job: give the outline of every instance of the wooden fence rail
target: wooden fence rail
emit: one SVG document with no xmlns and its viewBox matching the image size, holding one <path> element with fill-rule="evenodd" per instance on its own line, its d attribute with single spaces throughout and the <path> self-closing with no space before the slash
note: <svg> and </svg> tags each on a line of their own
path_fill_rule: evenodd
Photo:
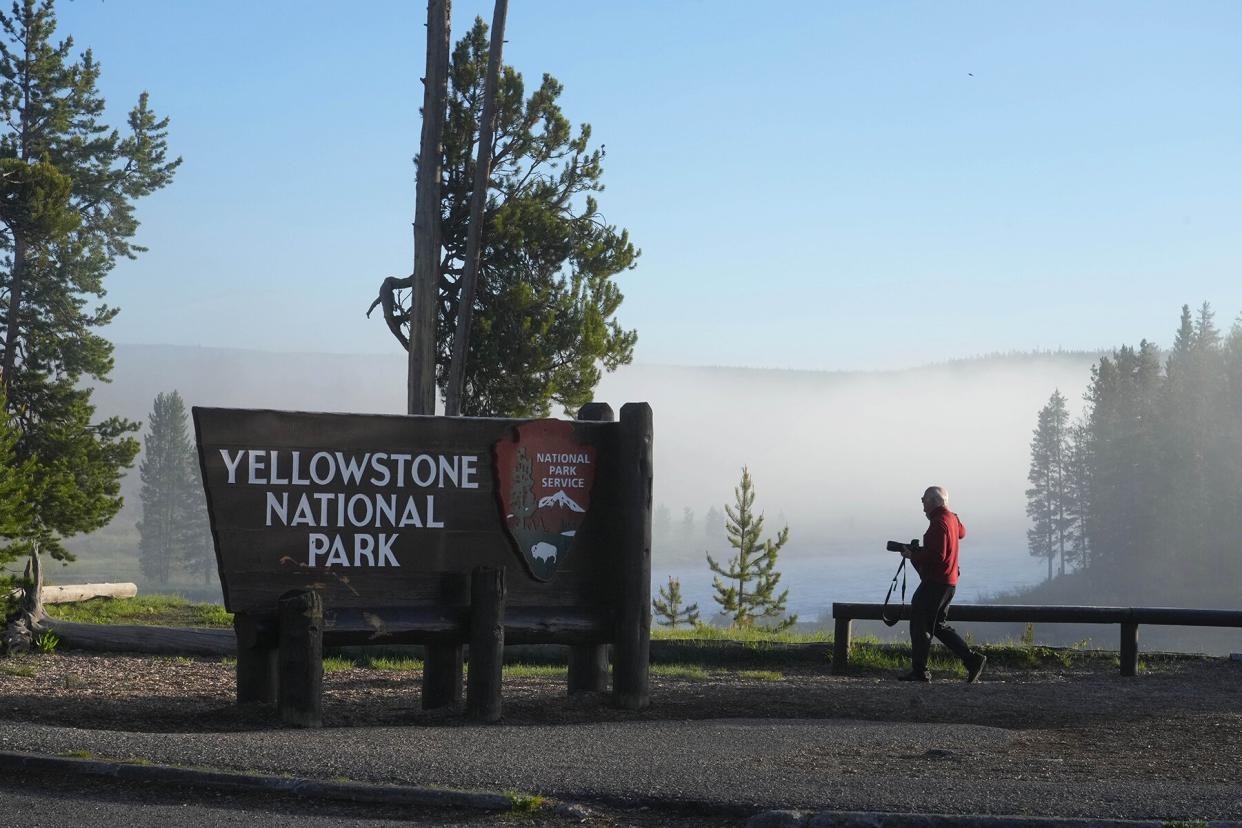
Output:
<svg viewBox="0 0 1242 828">
<path fill-rule="evenodd" d="M 1122 676 L 1135 676 L 1137 671 L 1139 625 L 1242 627 L 1242 610 L 1165 608 L 1161 607 L 1119 607 L 955 604 L 950 606 L 947 616 L 951 622 L 985 622 L 1120 624 L 1120 670 Z M 833 603 L 833 616 L 835 623 L 833 658 L 833 672 L 841 674 L 847 671 L 853 620 L 882 620 L 885 606 L 878 603 Z M 900 620 L 910 620 L 910 605 L 888 608 L 890 620 L 895 614 Z"/>
</svg>

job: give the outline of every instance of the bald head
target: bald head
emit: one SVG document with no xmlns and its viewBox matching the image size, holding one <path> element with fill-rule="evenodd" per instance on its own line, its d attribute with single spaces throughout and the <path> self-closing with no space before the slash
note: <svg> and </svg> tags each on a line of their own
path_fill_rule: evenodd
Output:
<svg viewBox="0 0 1242 828">
<path fill-rule="evenodd" d="M 940 486 L 932 486 L 927 488 L 922 497 L 923 506 L 925 513 L 929 514 L 937 508 L 948 506 L 948 495 L 946 489 Z"/>
</svg>

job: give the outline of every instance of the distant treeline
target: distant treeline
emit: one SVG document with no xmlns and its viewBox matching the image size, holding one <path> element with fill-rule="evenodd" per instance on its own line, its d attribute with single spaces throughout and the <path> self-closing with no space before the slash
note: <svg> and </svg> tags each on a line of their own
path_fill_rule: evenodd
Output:
<svg viewBox="0 0 1242 828">
<path fill-rule="evenodd" d="M 1224 335 L 1216 327 L 1210 305 L 1205 303 L 1195 315 L 1185 306 L 1171 350 L 1163 355 L 1150 341 L 1118 349 L 1094 365 L 1083 416 L 1070 423 L 1064 397 L 1057 391 L 1040 413 L 1032 444 L 1028 514 L 1033 521 L 1028 536 L 1031 554 L 1048 558 L 1050 580 L 1056 562 L 1062 575 L 1077 570 L 1100 600 L 1234 605 L 1242 585 L 1242 553 L 1238 541 L 1242 511 L 1242 323 Z"/>
</svg>

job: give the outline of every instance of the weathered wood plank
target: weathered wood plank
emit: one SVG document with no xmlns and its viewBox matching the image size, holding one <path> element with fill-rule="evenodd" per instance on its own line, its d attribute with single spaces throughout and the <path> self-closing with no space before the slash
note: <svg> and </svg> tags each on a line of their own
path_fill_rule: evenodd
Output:
<svg viewBox="0 0 1242 828">
<path fill-rule="evenodd" d="M 649 653 L 651 610 L 650 589 L 652 488 L 653 484 L 653 435 L 652 410 L 647 403 L 627 403 L 620 411 L 621 441 L 620 451 L 618 512 L 623 518 L 616 530 L 620 546 L 617 552 L 622 567 L 618 600 L 618 628 L 614 650 L 613 683 L 614 704 L 624 709 L 641 710 L 649 705 Z"/>
<path fill-rule="evenodd" d="M 571 646 L 568 657 L 567 690 L 570 694 L 581 692 L 602 692 L 607 689 L 608 683 L 609 653 L 607 644 L 576 644 Z M 613 422 L 615 418 L 614 411 L 609 404 L 601 402 L 592 402 L 582 406 L 577 415 L 577 420 L 600 422 Z"/>
</svg>

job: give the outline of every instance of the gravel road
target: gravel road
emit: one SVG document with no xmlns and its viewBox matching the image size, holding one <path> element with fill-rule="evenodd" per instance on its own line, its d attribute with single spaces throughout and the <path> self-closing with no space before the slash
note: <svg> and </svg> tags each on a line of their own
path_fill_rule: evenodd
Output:
<svg viewBox="0 0 1242 828">
<path fill-rule="evenodd" d="M 428 717 L 413 706 L 416 678 L 356 670 L 328 675 L 328 728 L 314 732 L 275 728 L 269 711 L 239 709 L 229 703 L 228 669 L 217 664 L 65 655 L 41 673 L 47 696 L 15 679 L 0 678 L 0 750 L 63 754 L 83 751 L 101 757 L 324 778 L 546 793 L 563 799 L 610 802 L 715 803 L 745 807 L 1150 818 L 1242 818 L 1242 666 L 1219 660 L 1177 662 L 1128 681 L 1105 669 L 1054 674 L 993 671 L 983 685 L 944 682 L 916 688 L 880 677 L 831 677 L 810 673 L 760 680 L 724 673 L 705 679 L 657 679 L 651 710 L 639 715 L 614 711 L 604 699 L 568 700 L 554 679 L 523 679 L 506 685 L 506 722 L 495 726 L 468 726 L 455 717 Z M 188 675 L 199 688 L 169 691 Z M 219 673 L 221 685 L 201 686 Z"/>
</svg>

